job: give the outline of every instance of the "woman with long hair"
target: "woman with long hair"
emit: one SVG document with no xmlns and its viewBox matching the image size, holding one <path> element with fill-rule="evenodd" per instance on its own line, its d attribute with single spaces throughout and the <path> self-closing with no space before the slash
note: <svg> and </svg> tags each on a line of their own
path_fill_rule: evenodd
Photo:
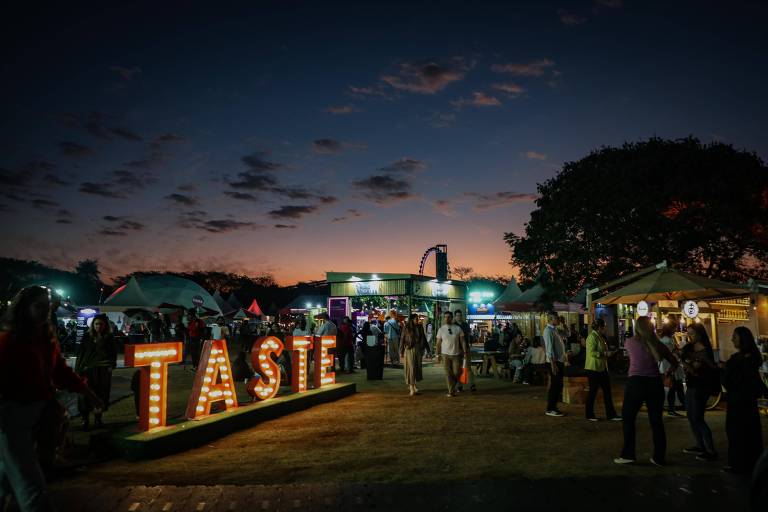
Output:
<svg viewBox="0 0 768 512">
<path fill-rule="evenodd" d="M 635 335 L 624 342 L 629 356 L 630 363 L 622 411 L 624 441 L 621 456 L 613 461 L 618 464 L 630 464 L 636 461 L 635 441 L 636 435 L 636 417 L 642 405 L 646 404 L 653 438 L 654 452 L 650 462 L 657 466 L 666 466 L 666 436 L 663 423 L 664 386 L 658 366 L 659 360 L 666 359 L 676 368 L 678 362 L 671 353 L 659 340 L 649 317 L 639 317 L 635 322 Z"/>
<path fill-rule="evenodd" d="M 54 398 L 54 389 L 64 389 L 86 395 L 97 409 L 103 407 L 100 399 L 89 389 L 84 380 L 68 367 L 61 353 L 50 323 L 51 313 L 50 290 L 39 285 L 22 289 L 13 300 L 7 312 L 0 338 L 0 504 L 4 503 L 6 490 L 12 490 L 20 510 L 46 510 L 50 508 L 44 477 L 35 448 L 37 431 L 41 426 L 46 409 Z"/>
<path fill-rule="evenodd" d="M 621 421 L 621 417 L 616 414 L 613 402 L 607 362 L 609 352 L 605 337 L 606 325 L 604 319 L 596 318 L 591 325 L 591 331 L 586 341 L 586 348 L 585 369 L 589 384 L 589 390 L 585 407 L 586 418 L 590 421 L 597 421 L 594 411 L 594 403 L 598 392 L 598 388 L 602 389 L 607 419 L 613 421 Z"/>
<path fill-rule="evenodd" d="M 687 388 L 686 393 L 686 407 L 688 420 L 696 445 L 692 447 L 684 449 L 684 453 L 695 454 L 697 460 L 708 461 L 717 460 L 712 433 L 705 419 L 706 403 L 713 391 L 720 387 L 719 374 L 715 363 L 713 350 L 709 336 L 704 326 L 699 323 L 691 323 L 687 329 L 688 341 L 682 350 L 681 357 L 684 368 Z"/>
<path fill-rule="evenodd" d="M 422 356 L 423 347 L 426 342 L 426 338 L 420 323 L 418 321 L 418 315 L 411 314 L 406 323 L 401 337 L 399 350 L 401 359 L 404 359 L 404 369 L 405 383 L 409 386 L 410 396 L 421 394 L 416 386 L 417 382 L 422 380 Z"/>
<path fill-rule="evenodd" d="M 94 411 L 96 428 L 102 428 L 102 414 L 108 406 L 111 389 L 112 371 L 117 365 L 117 349 L 115 340 L 109 327 L 108 317 L 104 314 L 99 314 L 93 318 L 90 328 L 83 336 L 78 352 L 75 370 L 78 374 L 87 378 L 89 388 L 98 396 L 104 404 L 104 409 L 98 409 L 94 410 L 92 404 L 84 397 L 80 396 L 78 400 L 78 408 L 81 414 L 83 429 L 87 431 L 90 427 L 90 412 Z"/>
<path fill-rule="evenodd" d="M 757 401 L 764 392 L 765 388 L 759 373 L 762 357 L 758 349 L 752 332 L 745 327 L 737 327 L 733 332 L 732 341 L 737 352 L 732 355 L 726 364 L 725 385 L 728 394 L 726 420 L 726 431 L 728 439 L 728 465 L 722 469 L 740 474 L 750 474 L 763 449 L 763 443 L 761 423 Z"/>
</svg>

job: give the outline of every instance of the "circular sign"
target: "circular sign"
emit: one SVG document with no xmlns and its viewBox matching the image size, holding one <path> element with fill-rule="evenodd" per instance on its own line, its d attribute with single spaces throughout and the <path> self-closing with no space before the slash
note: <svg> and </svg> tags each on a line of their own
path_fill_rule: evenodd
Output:
<svg viewBox="0 0 768 512">
<path fill-rule="evenodd" d="M 638 315 L 644 317 L 648 315 L 649 311 L 649 306 L 647 302 L 645 301 L 640 301 L 637 305 L 637 311 Z"/>
<path fill-rule="evenodd" d="M 196 295 L 192 297 L 192 304 L 197 307 L 202 307 L 204 303 L 204 301 L 203 297 L 199 295 Z"/>
<path fill-rule="evenodd" d="M 688 318 L 695 319 L 699 314 L 699 305 L 694 301 L 690 300 L 685 302 L 682 309 L 682 313 Z"/>
</svg>

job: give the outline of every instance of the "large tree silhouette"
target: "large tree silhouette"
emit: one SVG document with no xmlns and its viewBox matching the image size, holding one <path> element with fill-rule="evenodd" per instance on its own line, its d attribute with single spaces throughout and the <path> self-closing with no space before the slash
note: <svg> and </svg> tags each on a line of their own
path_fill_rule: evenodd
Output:
<svg viewBox="0 0 768 512">
<path fill-rule="evenodd" d="M 758 156 L 722 143 L 704 144 L 694 138 L 671 141 L 654 138 L 647 141 L 599 149 L 579 161 L 567 163 L 555 177 L 538 186 L 537 206 L 523 234 L 506 233 L 504 237 L 512 251 L 512 263 L 518 266 L 524 279 L 535 280 L 547 275 L 545 282 L 552 296 L 564 299 L 586 285 L 600 283 L 624 273 L 665 260 L 678 268 L 706 276 L 741 282 L 750 277 L 768 278 L 768 169 Z"/>
</svg>

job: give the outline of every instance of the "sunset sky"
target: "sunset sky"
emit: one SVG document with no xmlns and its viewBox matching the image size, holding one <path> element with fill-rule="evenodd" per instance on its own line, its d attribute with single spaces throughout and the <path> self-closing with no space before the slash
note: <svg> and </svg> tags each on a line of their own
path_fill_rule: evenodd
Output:
<svg viewBox="0 0 768 512">
<path fill-rule="evenodd" d="M 423 251 L 436 243 L 448 243 L 450 265 L 469 265 L 481 274 L 510 274 L 509 251 L 502 238 L 505 231 L 521 231 L 534 205 L 537 183 L 554 176 L 564 162 L 579 159 L 598 147 L 656 136 L 671 138 L 693 135 L 707 142 L 717 139 L 768 157 L 768 58 L 768 8 L 764 2 L 599 0 L 575 2 L 351 2 L 201 2 L 197 8 L 173 2 L 133 3 L 100 9 L 60 4 L 3 18 L 3 98 L 0 122 L 0 254 L 71 268 L 78 259 L 97 258 L 107 278 L 136 270 L 204 269 L 273 274 L 281 284 L 323 278 L 326 271 L 416 272 Z"/>
</svg>

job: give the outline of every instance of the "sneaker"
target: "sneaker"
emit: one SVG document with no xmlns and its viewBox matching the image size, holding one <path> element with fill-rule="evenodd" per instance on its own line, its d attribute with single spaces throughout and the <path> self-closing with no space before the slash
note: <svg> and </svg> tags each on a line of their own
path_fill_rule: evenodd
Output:
<svg viewBox="0 0 768 512">
<path fill-rule="evenodd" d="M 595 422 L 599 421 L 597 417 L 588 417 L 586 418 L 588 421 Z"/>
<path fill-rule="evenodd" d="M 667 465 L 664 463 L 656 461 L 653 457 L 648 460 L 652 463 L 652 464 L 658 467 L 664 467 Z"/>
<path fill-rule="evenodd" d="M 635 463 L 635 459 L 629 459 L 621 457 L 619 457 L 614 459 L 614 463 L 622 465 L 631 464 Z"/>
<path fill-rule="evenodd" d="M 546 411 L 545 415 L 555 417 L 561 417 L 565 415 L 561 412 L 557 410 L 552 410 L 550 411 Z"/>
<path fill-rule="evenodd" d="M 689 447 L 691 448 L 686 448 L 681 451 L 686 454 L 699 455 L 705 453 L 704 450 L 698 447 Z"/>
<path fill-rule="evenodd" d="M 614 416 L 609 419 L 609 421 L 618 422 L 624 421 L 622 420 L 624 419 L 620 416 Z"/>
<path fill-rule="evenodd" d="M 713 453 L 709 453 L 705 452 L 695 456 L 696 460 L 708 462 L 717 460 L 717 455 Z"/>
<path fill-rule="evenodd" d="M 673 417 L 682 417 L 684 416 L 680 414 L 675 411 L 669 411 L 668 414 L 668 416 Z"/>
</svg>

